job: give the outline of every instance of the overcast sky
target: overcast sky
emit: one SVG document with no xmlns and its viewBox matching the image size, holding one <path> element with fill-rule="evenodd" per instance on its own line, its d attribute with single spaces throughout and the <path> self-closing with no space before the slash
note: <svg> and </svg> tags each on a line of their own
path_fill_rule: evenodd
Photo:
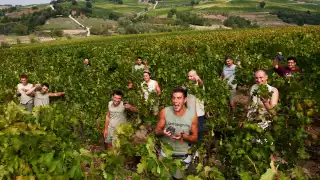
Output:
<svg viewBox="0 0 320 180">
<path fill-rule="evenodd" d="M 39 4 L 50 3 L 51 0 L 0 0 L 0 5 L 6 4 L 19 5 L 24 5 L 35 4 Z"/>
</svg>

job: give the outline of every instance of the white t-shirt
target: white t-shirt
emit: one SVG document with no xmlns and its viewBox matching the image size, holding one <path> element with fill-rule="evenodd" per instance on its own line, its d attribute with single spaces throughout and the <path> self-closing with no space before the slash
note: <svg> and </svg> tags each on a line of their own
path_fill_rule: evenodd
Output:
<svg viewBox="0 0 320 180">
<path fill-rule="evenodd" d="M 189 109 L 190 109 L 197 114 L 198 118 L 200 116 L 204 116 L 205 114 L 204 101 L 202 101 L 198 98 L 197 98 L 193 95 L 192 94 L 188 94 L 187 99 L 187 105 Z M 204 87 L 203 88 L 204 90 Z"/>
<path fill-rule="evenodd" d="M 108 111 L 110 114 L 110 116 L 109 127 L 114 128 L 121 124 L 127 123 L 125 111 L 125 108 L 123 102 L 121 101 L 119 105 L 115 107 L 113 104 L 113 101 L 110 101 L 108 104 Z"/>
<path fill-rule="evenodd" d="M 232 89 L 236 89 L 237 85 L 238 84 L 232 84 L 232 82 L 235 78 L 235 70 L 237 66 L 234 64 L 230 66 L 230 67 L 226 65 L 223 68 L 223 72 L 224 76 L 223 80 L 227 80 L 229 85 L 233 86 L 232 87 Z"/>
<path fill-rule="evenodd" d="M 28 83 L 27 85 L 23 85 L 21 82 L 19 85 L 18 83 L 17 89 L 18 87 L 18 92 L 22 93 L 21 94 L 20 101 L 21 104 L 28 104 L 26 103 L 31 102 L 33 101 L 33 97 L 31 96 L 26 95 L 26 92 L 21 89 L 23 89 L 27 91 L 33 88 L 33 84 Z"/>
<path fill-rule="evenodd" d="M 143 68 L 145 67 L 144 64 L 138 65 L 137 63 L 134 67 L 135 70 L 145 69 Z"/>
<path fill-rule="evenodd" d="M 256 84 L 252 86 L 250 91 L 250 95 L 252 99 L 252 100 L 249 106 L 249 110 L 247 116 L 250 120 L 254 120 L 252 116 L 252 113 L 258 113 L 258 118 L 263 121 L 265 120 L 265 115 L 266 117 L 269 113 L 267 109 L 265 107 L 263 103 L 260 98 L 256 97 L 258 96 L 253 96 L 253 92 L 259 88 L 259 86 L 260 85 Z M 268 90 L 270 92 L 274 90 L 274 87 L 271 86 L 267 84 Z"/>
<path fill-rule="evenodd" d="M 148 100 L 149 94 L 152 92 L 156 92 L 156 89 L 157 81 L 153 80 L 150 79 L 149 83 L 147 83 L 144 81 L 141 85 L 144 95 L 145 100 Z M 147 88 L 144 86 L 147 85 Z"/>
</svg>

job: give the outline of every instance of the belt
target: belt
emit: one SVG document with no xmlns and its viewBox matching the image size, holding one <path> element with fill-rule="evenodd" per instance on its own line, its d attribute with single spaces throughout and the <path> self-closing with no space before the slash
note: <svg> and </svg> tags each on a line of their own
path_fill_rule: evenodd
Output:
<svg viewBox="0 0 320 180">
<path fill-rule="evenodd" d="M 184 158 L 188 157 L 188 154 L 179 155 L 177 154 L 173 154 L 172 157 L 175 158 Z"/>
</svg>

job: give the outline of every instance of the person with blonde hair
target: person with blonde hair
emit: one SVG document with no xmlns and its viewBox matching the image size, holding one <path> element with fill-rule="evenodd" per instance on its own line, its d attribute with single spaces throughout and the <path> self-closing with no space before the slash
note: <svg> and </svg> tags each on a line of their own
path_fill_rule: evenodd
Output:
<svg viewBox="0 0 320 180">
<path fill-rule="evenodd" d="M 199 142 L 201 142 L 203 138 L 205 129 L 205 115 L 204 102 L 194 95 L 190 93 L 188 93 L 187 107 L 194 112 L 195 112 L 198 118 L 198 132 Z M 195 70 L 192 70 L 188 72 L 188 80 L 193 82 L 196 89 L 197 87 L 202 88 L 204 91 L 204 87 L 203 82 Z"/>
</svg>

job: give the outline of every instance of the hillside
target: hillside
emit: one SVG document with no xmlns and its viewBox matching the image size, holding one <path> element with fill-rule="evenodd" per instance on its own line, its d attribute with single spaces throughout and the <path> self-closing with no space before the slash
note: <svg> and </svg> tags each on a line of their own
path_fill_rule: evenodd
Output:
<svg viewBox="0 0 320 180">
<path fill-rule="evenodd" d="M 94 0 L 90 1 L 78 0 L 70 0 L 66 2 L 60 0 L 59 3 L 55 2 L 51 4 L 54 10 L 48 5 L 16 7 L 6 7 L 0 10 L 0 25 L 1 29 L 0 34 L 11 35 L 27 35 L 33 33 L 39 34 L 42 31 L 61 30 L 67 35 L 70 30 L 78 30 L 85 33 L 88 29 L 92 29 L 92 33 L 86 33 L 93 35 L 105 35 L 128 34 L 146 33 L 155 32 L 168 32 L 195 29 L 239 28 L 289 26 L 309 24 L 314 25 L 320 24 L 320 0 L 302 0 L 298 1 L 288 0 L 267 0 L 263 1 L 257 0 L 218 0 L 214 1 L 206 0 L 201 1 L 197 0 L 172 0 L 152 1 L 124 0 Z M 232 16 L 237 18 L 226 23 L 227 19 Z M 78 22 L 68 18 L 71 14 Z M 30 26 L 30 21 L 34 21 L 31 25 Z M 74 36 L 74 33 L 68 35 Z"/>
</svg>

